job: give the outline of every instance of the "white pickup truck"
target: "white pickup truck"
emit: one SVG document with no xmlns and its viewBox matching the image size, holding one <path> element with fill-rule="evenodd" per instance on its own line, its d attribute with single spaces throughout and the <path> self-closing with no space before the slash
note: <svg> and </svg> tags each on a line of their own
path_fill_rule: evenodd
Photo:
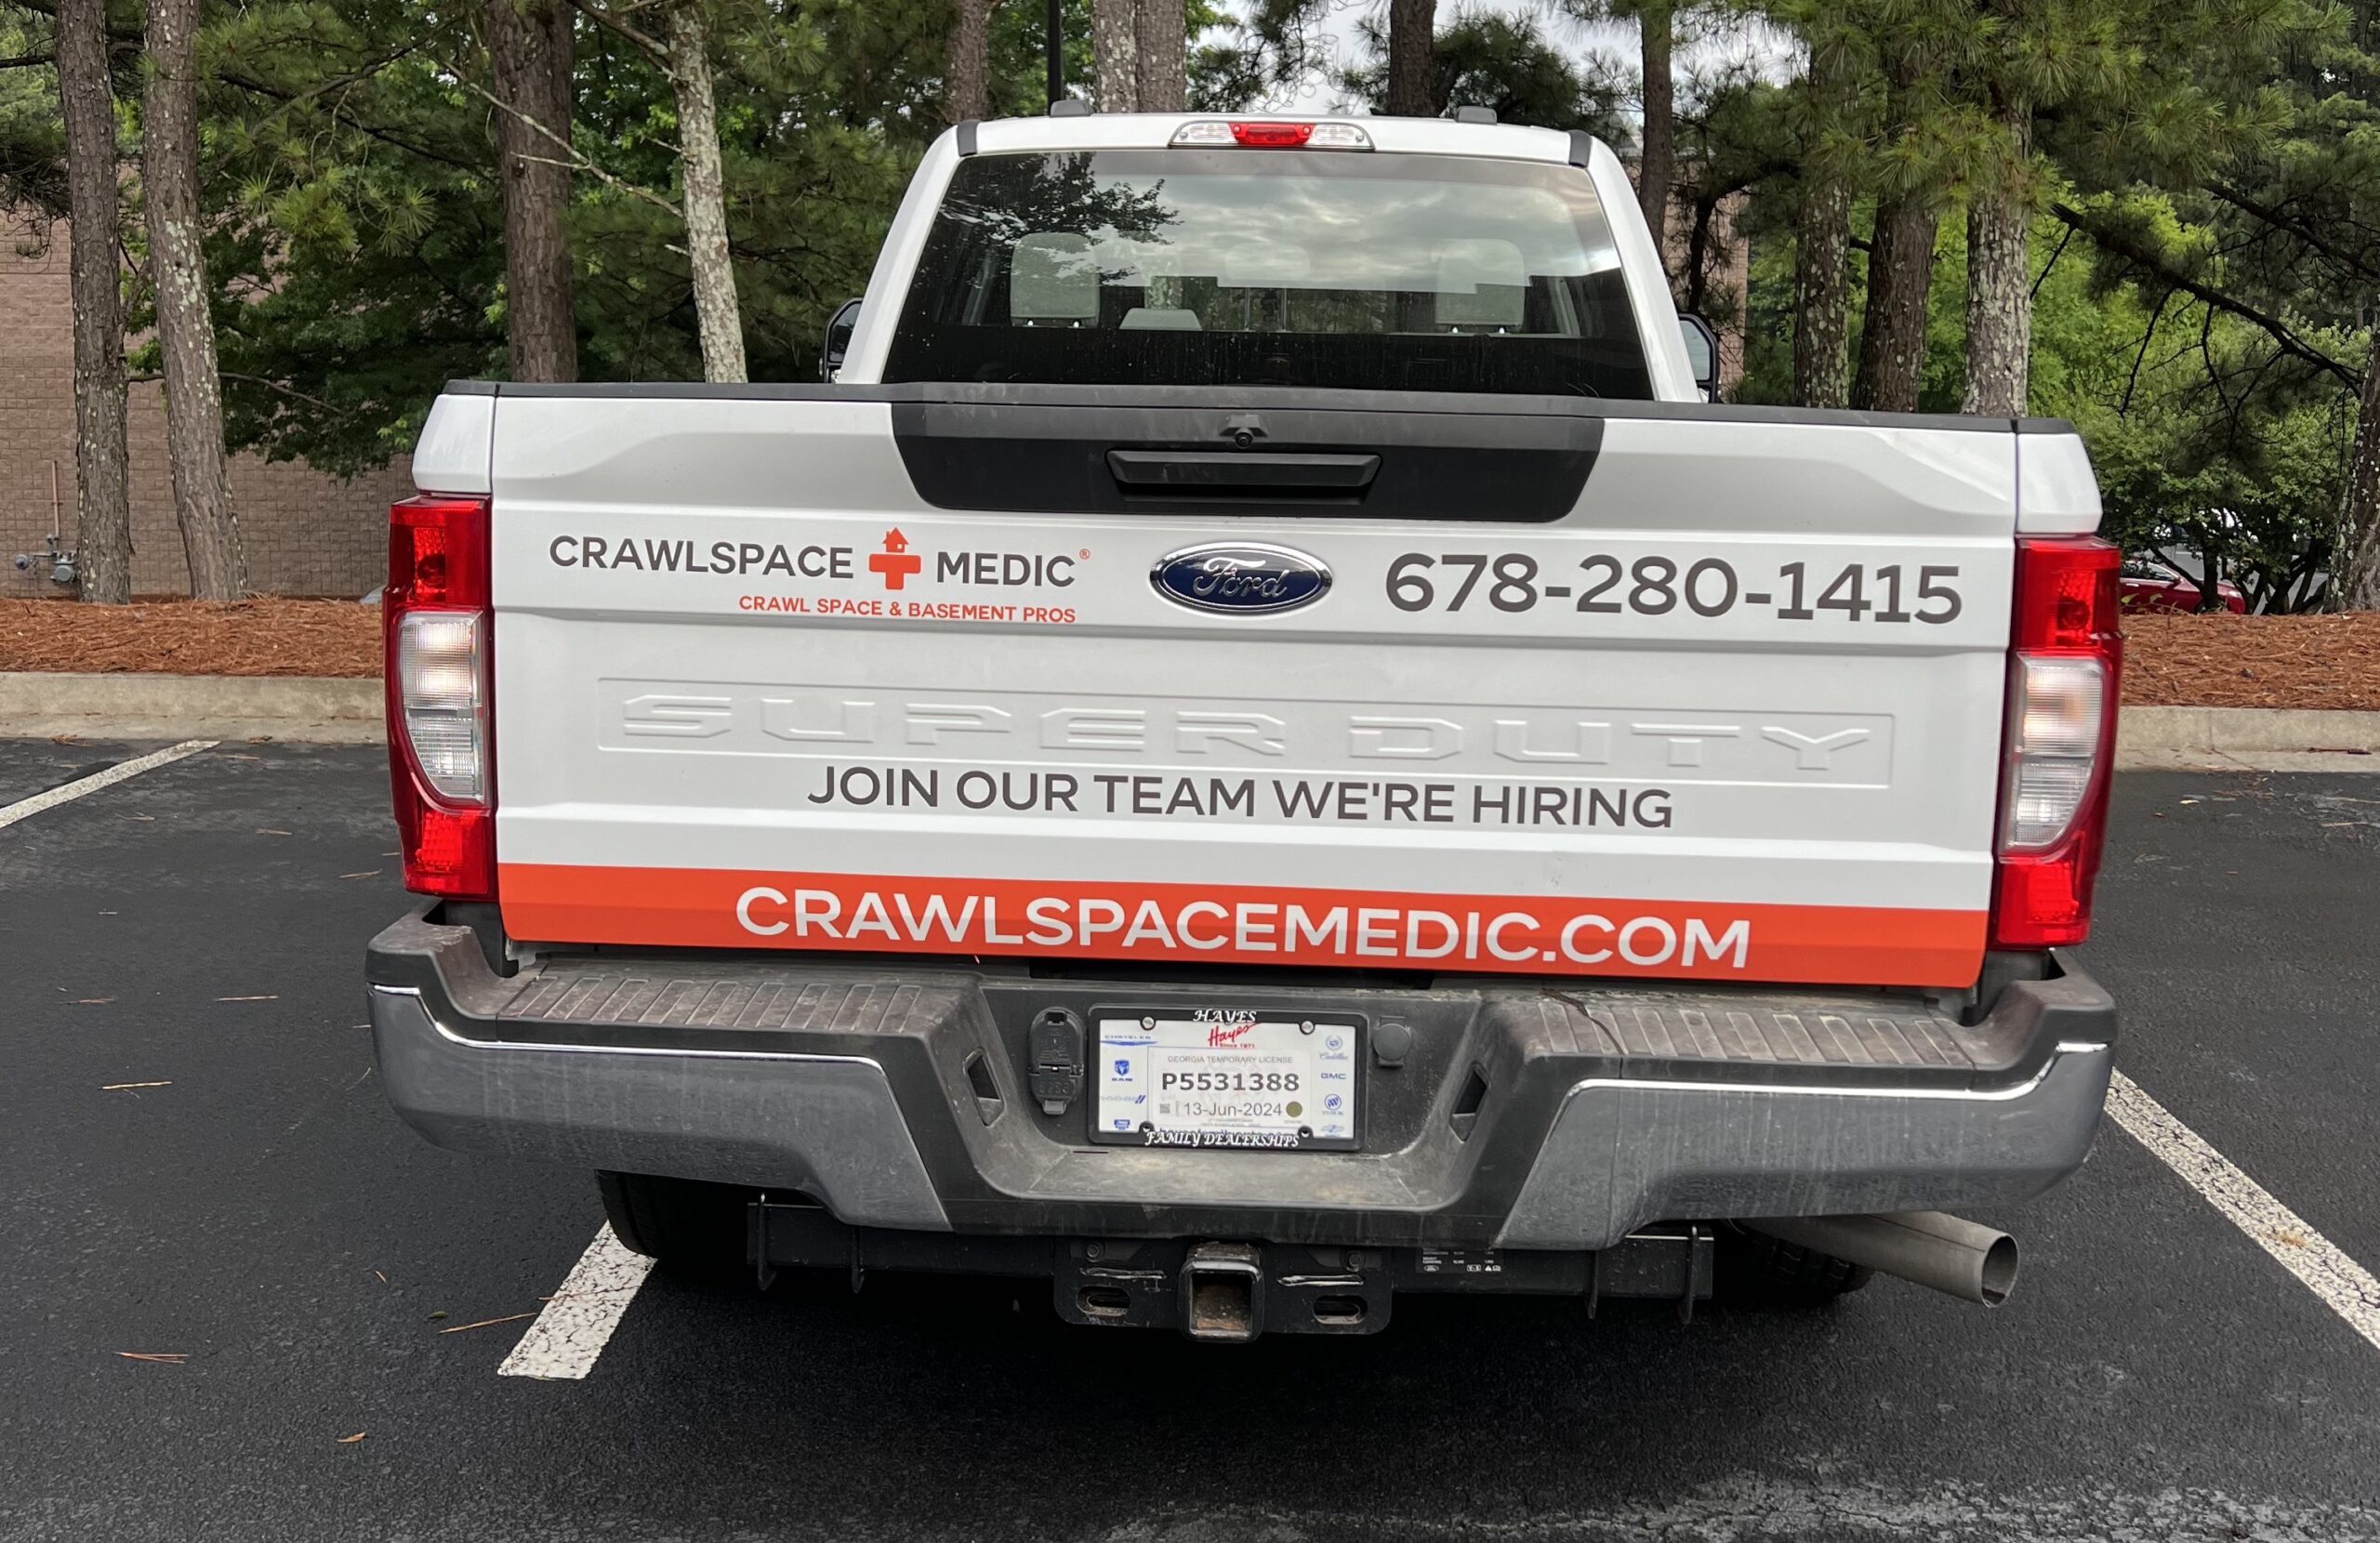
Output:
<svg viewBox="0 0 2380 1543">
<path fill-rule="evenodd" d="M 1472 122 L 1090 114 L 959 125 L 923 157 L 830 385 L 456 385 L 436 403 L 391 521 L 388 699 L 396 813 L 416 908 L 371 945 L 370 1007 L 385 1092 L 437 1144 L 598 1169 L 612 1228 L 630 1249 L 775 1269 L 946 1270 L 1045 1278 L 1068 1321 L 1178 1326 L 1202 1339 L 1381 1329 L 1399 1291 L 1529 1291 L 1699 1302 L 1733 1281 L 1824 1298 L 1884 1271 L 1990 1303 L 2014 1283 L 2014 1243 L 1940 1211 L 2023 1202 L 2085 1160 L 2111 1070 L 2112 1005 L 2060 950 L 2087 932 L 2117 703 L 2116 566 L 2083 446 L 2063 423 L 1706 406 L 1622 165 L 1586 136 Z"/>
</svg>

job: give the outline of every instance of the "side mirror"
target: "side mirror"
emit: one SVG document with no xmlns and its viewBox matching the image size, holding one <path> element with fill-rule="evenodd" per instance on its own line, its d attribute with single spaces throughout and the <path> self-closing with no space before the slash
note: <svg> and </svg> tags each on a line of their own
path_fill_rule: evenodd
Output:
<svg viewBox="0 0 2380 1543">
<path fill-rule="evenodd" d="M 1719 385 L 1719 343 L 1714 330 L 1704 319 L 1690 313 L 1682 313 L 1679 317 L 1681 332 L 1695 380 L 1705 402 L 1715 402 Z"/>
<path fill-rule="evenodd" d="M 851 343 L 862 304 L 861 300 L 854 298 L 842 305 L 828 322 L 824 336 L 821 369 L 822 381 L 833 384 L 839 376 Z"/>
</svg>

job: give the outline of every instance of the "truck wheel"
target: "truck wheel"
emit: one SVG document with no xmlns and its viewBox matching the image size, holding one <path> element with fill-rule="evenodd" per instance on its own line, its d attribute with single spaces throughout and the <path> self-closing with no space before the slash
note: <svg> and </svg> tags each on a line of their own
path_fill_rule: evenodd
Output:
<svg viewBox="0 0 2380 1543">
<path fill-rule="evenodd" d="M 1818 1305 L 1862 1288 L 1874 1275 L 1871 1268 L 1732 1224 L 1720 1231 L 1719 1284 L 1725 1295 L 1736 1300 L 1768 1300 L 1807 1305 Z"/>
<path fill-rule="evenodd" d="M 721 1268 L 743 1259 L 747 1192 L 735 1186 L 667 1177 L 603 1171 L 597 1176 L 604 1210 L 615 1235 L 629 1250 L 671 1263 Z"/>
</svg>

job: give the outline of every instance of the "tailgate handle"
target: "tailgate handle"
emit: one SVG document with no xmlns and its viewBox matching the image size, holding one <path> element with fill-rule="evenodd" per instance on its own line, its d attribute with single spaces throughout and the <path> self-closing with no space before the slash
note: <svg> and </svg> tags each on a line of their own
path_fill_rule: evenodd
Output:
<svg viewBox="0 0 2380 1543">
<path fill-rule="evenodd" d="M 1321 453 L 1261 453 L 1115 449 L 1107 453 L 1108 465 L 1117 482 L 1126 490 L 1145 495 L 1184 494 L 1210 496 L 1300 495 L 1323 497 L 1358 494 L 1372 482 L 1382 460 L 1377 454 Z"/>
</svg>

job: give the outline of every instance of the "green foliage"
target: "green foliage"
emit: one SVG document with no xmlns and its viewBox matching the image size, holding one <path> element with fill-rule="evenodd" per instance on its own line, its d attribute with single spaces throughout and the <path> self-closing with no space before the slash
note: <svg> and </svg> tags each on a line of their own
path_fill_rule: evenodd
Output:
<svg viewBox="0 0 2380 1543">
<path fill-rule="evenodd" d="M 408 449 L 438 389 L 448 377 L 500 375 L 505 367 L 502 228 L 486 64 L 472 5 L 429 5 L 420 0 L 229 0 L 209 9 L 204 35 L 206 180 L 218 222 L 211 248 L 229 432 L 235 444 L 349 473 Z M 951 0 L 707 0 L 731 236 L 752 379 L 814 380 L 825 319 L 866 286 L 884 231 L 920 153 L 944 125 L 941 76 Z M 581 371 L 589 379 L 699 378 L 700 352 L 677 198 L 676 106 L 666 74 L 636 42 L 583 18 L 576 23 L 573 146 L 554 154 L 580 163 L 567 223 L 575 260 Z M 1046 104 L 1043 7 L 1013 0 L 994 11 L 989 81 L 995 114 L 1038 114 Z M 1090 79 L 1089 0 L 1064 0 L 1062 57 L 1070 84 Z M 1219 46 L 1193 50 L 1194 90 L 1208 103 L 1245 100 Z M 1210 0 L 1192 0 L 1187 16 L 1194 36 L 1228 20 Z M 0 154 L 10 120 L 7 73 L 0 72 Z M 34 141 L 26 163 L 53 167 L 56 149 Z"/>
<path fill-rule="evenodd" d="M 1626 93 L 1623 83 L 1610 74 L 1575 64 L 1554 47 L 1533 17 L 1467 11 L 1435 35 L 1431 98 L 1441 112 L 1466 105 L 1494 109 L 1500 120 L 1557 129 L 1582 129 L 1607 138 L 1622 138 L 1618 105 Z M 1386 94 L 1386 40 L 1381 20 L 1368 17 L 1358 30 L 1370 58 L 1339 75 L 1341 88 L 1373 112 L 1383 111 Z"/>
<path fill-rule="evenodd" d="M 2030 406 L 2033 414 L 2073 421 L 2090 450 L 2107 513 L 2101 532 L 2131 551 L 2162 553 L 2199 575 L 2213 562 L 2261 609 L 2297 610 L 2318 603 L 2341 498 L 2353 419 L 2351 399 L 2276 370 L 2270 341 L 2247 323 L 2180 296 L 2165 297 L 2129 282 L 2108 283 L 2084 240 L 2057 219 L 2045 217 L 2033 230 L 2035 289 Z M 1754 249 L 1747 369 L 1740 400 L 1782 402 L 1791 389 L 1791 251 L 1773 242 Z M 1922 411 L 1956 413 L 1963 387 L 1965 265 L 1963 231 L 1945 220 L 1938 241 L 1929 308 Z M 2176 244 L 2202 238 L 2175 230 Z"/>
<path fill-rule="evenodd" d="M 502 373 L 502 227 L 484 106 L 459 86 L 447 64 L 470 56 L 474 39 L 451 11 L 431 17 L 402 0 L 343 0 L 339 5 L 291 3 L 226 7 L 201 34 L 205 111 L 201 178 L 218 218 L 209 245 L 228 434 L 235 444 L 349 473 L 409 449 L 430 403 L 445 379 Z"/>
<path fill-rule="evenodd" d="M 36 245 L 47 239 L 46 223 L 66 212 L 67 197 L 63 162 L 64 127 L 54 66 L 46 63 L 0 70 L 0 210 L 14 216 L 22 242 Z M 44 59 L 53 50 L 47 18 L 0 14 L 0 59 Z"/>
</svg>

